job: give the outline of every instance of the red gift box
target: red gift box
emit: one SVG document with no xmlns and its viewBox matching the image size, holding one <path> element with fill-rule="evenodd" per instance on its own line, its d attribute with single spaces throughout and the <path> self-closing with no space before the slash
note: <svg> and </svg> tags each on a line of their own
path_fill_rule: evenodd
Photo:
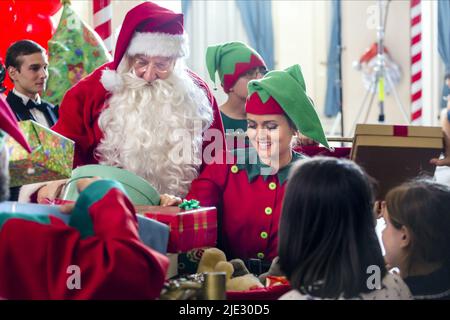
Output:
<svg viewBox="0 0 450 320">
<path fill-rule="evenodd" d="M 289 284 L 282 284 L 268 287 L 253 289 L 245 291 L 226 291 L 227 300 L 231 300 L 235 301 L 236 300 L 277 300 L 283 295 L 292 289 Z"/>
<path fill-rule="evenodd" d="M 217 211 L 215 207 L 202 207 L 198 209 L 190 210 L 186 210 L 176 207 L 148 206 L 135 206 L 137 213 L 156 220 L 169 226 L 170 232 L 168 247 L 168 253 L 175 253 L 186 252 L 192 249 L 204 247 L 212 247 L 216 246 L 217 240 Z"/>
</svg>

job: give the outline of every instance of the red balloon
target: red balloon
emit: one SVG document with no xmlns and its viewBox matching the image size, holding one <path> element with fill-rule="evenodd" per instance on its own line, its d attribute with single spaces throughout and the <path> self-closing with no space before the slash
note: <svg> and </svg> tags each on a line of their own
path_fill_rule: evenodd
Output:
<svg viewBox="0 0 450 320">
<path fill-rule="evenodd" d="M 54 33 L 55 31 L 55 27 L 52 21 L 49 16 L 45 16 L 40 14 L 35 15 L 25 16 L 21 14 L 19 17 L 17 24 L 17 33 L 18 39 L 29 39 L 34 41 L 38 43 L 42 46 L 47 49 L 48 47 L 48 42 Z"/>
<path fill-rule="evenodd" d="M 0 0 L 0 11 L 2 19 L 0 31 L 0 57 L 4 62 L 5 55 L 7 49 L 13 41 L 11 37 L 14 32 L 15 28 L 15 24 L 17 21 L 17 12 L 13 1 L 8 1 Z"/>
<path fill-rule="evenodd" d="M 48 48 L 48 42 L 55 31 L 55 27 L 49 15 L 58 11 L 61 7 L 59 0 L 7 0 L 0 0 L 0 12 L 2 19 L 0 31 L 0 57 L 4 61 L 7 48 L 16 41 L 23 39 L 29 39 L 38 43 L 46 49 Z M 8 76 L 3 84 L 10 90 L 13 86 Z"/>
<path fill-rule="evenodd" d="M 22 14 L 24 12 L 28 13 L 41 14 L 45 16 L 50 16 L 55 14 L 61 9 L 62 5 L 60 0 L 15 0 L 16 5 L 19 10 Z"/>
</svg>

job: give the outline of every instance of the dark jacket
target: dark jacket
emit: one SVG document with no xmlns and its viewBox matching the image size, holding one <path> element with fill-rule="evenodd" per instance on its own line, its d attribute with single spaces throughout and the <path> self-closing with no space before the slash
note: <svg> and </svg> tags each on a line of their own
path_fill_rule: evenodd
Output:
<svg viewBox="0 0 450 320">
<path fill-rule="evenodd" d="M 7 95 L 7 101 L 11 107 L 18 121 L 31 120 L 37 121 L 31 112 L 30 113 L 29 107 L 23 104 L 23 100 L 18 96 L 11 91 Z M 59 116 L 58 112 L 58 108 L 51 104 L 41 99 L 41 104 L 38 109 L 43 112 L 47 120 L 50 127 L 54 125 L 57 121 Z"/>
</svg>

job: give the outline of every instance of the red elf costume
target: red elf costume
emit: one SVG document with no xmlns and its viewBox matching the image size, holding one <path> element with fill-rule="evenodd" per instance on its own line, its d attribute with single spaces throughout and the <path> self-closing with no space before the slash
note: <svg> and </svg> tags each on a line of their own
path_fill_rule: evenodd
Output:
<svg viewBox="0 0 450 320">
<path fill-rule="evenodd" d="M 194 180 L 187 198 L 199 200 L 203 206 L 219 206 L 221 214 L 221 228 L 219 236 L 221 240 L 221 245 L 229 258 L 254 259 L 259 259 L 269 264 L 272 259 L 277 256 L 278 230 L 282 202 L 289 170 L 292 163 L 303 156 L 292 151 L 292 162 L 279 169 L 277 173 L 267 174 L 271 169 L 262 163 L 255 149 L 249 148 L 244 153 L 243 149 L 235 151 L 231 163 L 221 164 L 217 163 L 206 166 L 198 178 Z M 310 98 L 306 94 L 305 83 L 299 66 L 295 65 L 282 71 L 272 71 L 266 74 L 262 79 L 250 81 L 248 85 L 249 93 L 246 104 L 246 114 L 265 115 L 284 115 L 293 122 L 298 130 L 304 135 L 329 147 L 320 122 Z"/>
</svg>

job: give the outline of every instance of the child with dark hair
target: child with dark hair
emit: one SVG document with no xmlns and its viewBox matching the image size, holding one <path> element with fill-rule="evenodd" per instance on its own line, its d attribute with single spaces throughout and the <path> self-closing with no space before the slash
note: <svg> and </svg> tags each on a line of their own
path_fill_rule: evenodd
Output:
<svg viewBox="0 0 450 320">
<path fill-rule="evenodd" d="M 323 157 L 318 157 L 309 160 L 297 162 L 291 172 L 285 194 L 279 231 L 279 261 L 281 270 L 288 278 L 293 289 L 280 298 L 286 300 L 329 299 L 411 299 L 410 292 L 400 277 L 387 272 L 378 239 L 375 230 L 375 218 L 373 214 L 373 191 L 368 177 L 359 166 L 348 160 Z"/>
<path fill-rule="evenodd" d="M 430 180 L 419 179 L 402 185 L 390 191 L 386 197 L 386 204 L 383 209 L 383 214 L 386 226 L 383 232 L 383 241 L 386 252 L 386 260 L 390 266 L 400 268 L 400 274 L 408 286 L 415 299 L 450 299 L 450 191 L 450 187 L 438 183 Z"/>
</svg>

